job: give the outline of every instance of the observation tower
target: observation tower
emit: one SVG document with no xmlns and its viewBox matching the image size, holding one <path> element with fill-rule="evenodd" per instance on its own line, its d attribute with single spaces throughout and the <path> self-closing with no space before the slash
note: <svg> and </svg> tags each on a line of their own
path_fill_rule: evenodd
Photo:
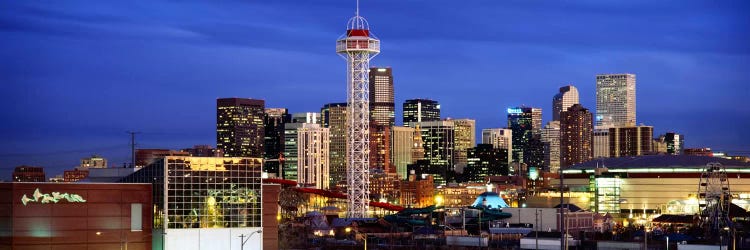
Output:
<svg viewBox="0 0 750 250">
<path fill-rule="evenodd" d="M 369 117 L 369 63 L 380 51 L 380 41 L 370 33 L 367 20 L 359 15 L 359 1 L 357 5 L 354 17 L 349 19 L 346 33 L 339 38 L 336 43 L 336 52 L 347 61 L 347 103 L 348 107 L 347 118 L 347 152 L 348 160 L 346 169 L 347 179 L 348 209 L 346 217 L 351 218 L 367 218 L 369 195 Z"/>
</svg>

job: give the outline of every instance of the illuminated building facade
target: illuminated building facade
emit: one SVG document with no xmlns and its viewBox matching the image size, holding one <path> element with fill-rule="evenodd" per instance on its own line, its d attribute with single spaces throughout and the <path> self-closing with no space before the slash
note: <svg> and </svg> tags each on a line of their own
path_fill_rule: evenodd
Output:
<svg viewBox="0 0 750 250">
<path fill-rule="evenodd" d="M 391 166 L 391 128 L 390 126 L 372 124 L 370 131 L 370 165 L 369 169 L 390 173 L 395 173 L 396 169 Z"/>
<path fill-rule="evenodd" d="M 63 182 L 76 182 L 84 179 L 88 177 L 89 171 L 90 170 L 84 170 L 77 168 L 76 169 L 70 170 L 65 170 L 63 174 Z"/>
<path fill-rule="evenodd" d="M 248 235 L 255 234 L 262 229 L 262 201 L 261 158 L 229 157 L 199 157 L 167 156 L 122 179 L 123 183 L 152 183 L 154 208 L 146 211 L 154 211 L 153 224 L 154 248 L 165 249 L 239 249 L 239 241 L 225 239 L 238 239 L 241 234 Z M 262 247 L 262 238 L 260 235 L 249 239 L 246 248 L 258 249 Z"/>
<path fill-rule="evenodd" d="M 321 128 L 319 124 L 305 123 L 285 123 L 284 140 L 284 153 L 283 151 L 284 163 L 282 173 L 283 179 L 292 180 L 302 183 L 321 185 L 327 187 L 330 185 L 329 167 L 330 137 L 330 132 L 329 128 Z M 309 172 L 307 171 L 313 171 L 313 173 L 325 174 L 325 176 L 318 176 L 327 180 L 325 184 L 311 179 L 300 179 L 303 177 L 308 178 L 314 178 L 309 175 L 301 176 L 300 174 Z"/>
<path fill-rule="evenodd" d="M 476 146 L 476 121 L 471 119 L 450 119 L 449 117 L 448 121 L 452 121 L 454 125 L 454 141 L 454 165 L 465 167 L 467 163 L 467 150 Z"/>
<path fill-rule="evenodd" d="M 136 149 L 136 168 L 140 168 L 150 164 L 157 160 L 162 158 L 166 156 L 190 156 L 190 152 L 179 151 L 167 149 Z"/>
<path fill-rule="evenodd" d="M 475 147 L 467 149 L 468 162 L 466 167 L 463 172 L 464 180 L 471 182 L 484 182 L 488 176 L 509 175 L 509 167 L 507 159 L 508 156 L 507 149 L 494 148 L 492 144 L 479 144 Z"/>
<path fill-rule="evenodd" d="M 593 155 L 593 114 L 579 104 L 575 104 L 565 111 L 561 113 L 560 119 L 561 133 L 560 139 L 561 157 L 561 166 L 565 167 L 590 160 Z"/>
<path fill-rule="evenodd" d="M 635 74 L 602 74 L 596 76 L 596 126 L 601 126 L 605 128 L 618 127 L 626 127 L 635 126 L 636 122 L 636 78 Z"/>
<path fill-rule="evenodd" d="M 38 167 L 30 166 L 22 165 L 24 166 L 19 166 L 14 169 L 12 176 L 13 182 L 46 182 L 46 175 L 43 167 Z"/>
<path fill-rule="evenodd" d="M 544 158 L 543 145 L 541 142 L 541 128 L 542 110 L 539 108 L 523 107 L 507 108 L 508 127 L 512 132 L 512 151 L 513 161 L 526 163 L 530 166 L 537 167 L 543 165 L 543 156 Z"/>
<path fill-rule="evenodd" d="M 430 175 L 426 175 L 425 178 L 419 179 L 414 175 L 409 175 L 408 180 L 401 180 L 399 188 L 400 194 L 400 204 L 407 207 L 423 208 L 434 204 L 435 191 L 434 190 L 433 177 Z"/>
<path fill-rule="evenodd" d="M 439 121 L 441 116 L 440 113 L 440 106 L 438 102 L 433 100 L 425 99 L 413 99 L 407 100 L 403 103 L 403 125 L 407 127 L 414 127 L 416 123 L 422 122 L 435 121 Z"/>
<path fill-rule="evenodd" d="M 330 150 L 329 155 L 330 177 L 330 185 L 333 186 L 340 182 L 346 182 L 346 167 L 347 157 L 346 153 L 347 147 L 347 130 L 346 126 L 347 112 L 347 103 L 330 103 L 324 105 L 321 110 L 321 114 L 323 126 L 324 127 L 329 129 L 330 137 Z"/>
<path fill-rule="evenodd" d="M 369 70 L 369 94 L 371 123 L 380 126 L 386 126 L 390 127 L 395 125 L 395 111 L 394 94 L 393 75 L 391 67 L 371 67 Z"/>
<path fill-rule="evenodd" d="M 330 184 L 329 169 L 329 155 L 330 139 L 329 128 L 323 128 L 316 124 L 303 124 L 297 130 L 297 180 L 298 184 L 304 187 L 313 187 L 319 189 L 328 189 Z"/>
<path fill-rule="evenodd" d="M 577 88 L 571 85 L 570 85 L 559 88 L 559 93 L 553 97 L 553 121 L 560 121 L 560 114 L 565 111 L 570 107 L 575 104 L 579 104 L 579 94 Z"/>
<path fill-rule="evenodd" d="M 264 172 L 272 173 L 279 177 L 280 168 L 283 161 L 284 141 L 284 128 L 285 124 L 291 122 L 291 117 L 286 108 L 266 108 L 264 112 Z"/>
<path fill-rule="evenodd" d="M 677 155 L 649 155 L 629 157 L 598 159 L 574 165 L 564 171 L 565 175 L 565 183 L 574 192 L 586 192 L 590 196 L 576 200 L 585 201 L 589 206 L 582 205 L 600 213 L 608 212 L 619 218 L 644 218 L 656 214 L 681 214 L 692 215 L 698 213 L 699 199 L 697 195 L 700 177 L 708 163 L 715 162 L 721 163 L 726 170 L 728 182 L 735 197 L 731 202 L 747 210 L 750 206 L 750 163 L 705 156 Z M 559 185 L 559 180 L 555 179 L 550 182 L 551 186 Z"/>
<path fill-rule="evenodd" d="M 561 152 L 560 141 L 561 132 L 560 125 L 560 120 L 548 122 L 546 126 L 542 129 L 541 136 L 541 140 L 544 145 L 544 164 L 549 170 L 549 171 L 554 173 L 558 172 L 561 164 L 561 157 L 560 150 Z"/>
<path fill-rule="evenodd" d="M 424 159 L 429 161 L 430 167 L 438 170 L 429 173 L 435 174 L 435 180 L 436 184 L 445 184 L 446 181 L 450 181 L 454 175 L 455 167 L 454 163 L 455 137 L 455 127 L 453 121 L 433 121 L 429 122 L 423 122 L 419 123 L 421 135 L 424 142 Z"/>
<path fill-rule="evenodd" d="M 596 126 L 595 125 L 593 135 L 593 158 L 606 158 L 610 157 L 610 153 L 609 128 L 605 128 Z"/>
<path fill-rule="evenodd" d="M 667 150 L 667 154 L 676 155 L 682 154 L 682 152 L 684 148 L 684 135 L 678 134 L 673 132 L 669 132 L 664 135 L 664 140 L 666 143 Z"/>
<path fill-rule="evenodd" d="M 407 178 L 407 165 L 413 163 L 412 158 L 413 139 L 415 134 L 416 128 L 395 126 L 391 128 L 391 145 L 392 167 L 395 168 L 400 180 L 403 180 Z"/>
<path fill-rule="evenodd" d="M 97 155 L 93 155 L 90 157 L 82 158 L 80 162 L 82 162 L 80 164 L 77 168 L 81 170 L 84 170 L 90 168 L 106 168 L 107 166 L 107 159 Z"/>
<path fill-rule="evenodd" d="M 512 135 L 512 130 L 505 128 L 491 128 L 487 129 L 482 129 L 482 144 L 492 144 L 494 148 L 502 149 L 506 149 L 507 153 L 508 165 L 512 160 L 512 142 L 513 144 Z"/>
<path fill-rule="evenodd" d="M 379 172 L 371 174 L 370 179 L 369 187 L 370 193 L 370 200 L 382 202 L 397 203 L 400 201 L 399 194 L 399 187 L 400 183 L 398 177 L 395 173 L 388 173 Z"/>
<path fill-rule="evenodd" d="M 225 157 L 263 157 L 264 153 L 264 139 L 265 133 L 264 128 L 265 102 L 261 100 L 238 98 L 221 98 L 217 100 L 217 148 L 223 151 Z"/>
<path fill-rule="evenodd" d="M 609 129 L 610 157 L 637 156 L 643 155 L 653 151 L 653 126 L 633 126 L 631 127 L 617 127 Z"/>
<path fill-rule="evenodd" d="M 321 113 L 311 112 L 303 112 L 299 113 L 293 113 L 291 116 L 291 122 L 294 123 L 303 123 L 320 124 L 323 122 Z"/>
<path fill-rule="evenodd" d="M 484 183 L 461 183 L 457 184 L 452 184 L 447 186 L 437 187 L 436 192 L 437 196 L 441 196 L 445 207 L 451 208 L 455 208 L 466 207 L 472 205 L 478 196 L 487 191 L 487 185 Z"/>
</svg>

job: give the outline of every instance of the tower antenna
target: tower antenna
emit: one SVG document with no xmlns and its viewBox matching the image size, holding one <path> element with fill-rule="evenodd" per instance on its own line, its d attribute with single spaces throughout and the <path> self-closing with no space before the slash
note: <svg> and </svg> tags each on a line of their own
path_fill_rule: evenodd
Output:
<svg viewBox="0 0 750 250">
<path fill-rule="evenodd" d="M 356 5 L 355 16 L 359 16 L 359 0 L 356 0 Z"/>
</svg>

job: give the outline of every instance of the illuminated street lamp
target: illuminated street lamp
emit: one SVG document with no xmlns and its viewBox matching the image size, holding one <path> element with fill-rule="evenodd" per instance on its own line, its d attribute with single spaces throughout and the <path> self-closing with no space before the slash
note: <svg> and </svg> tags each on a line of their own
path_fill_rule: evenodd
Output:
<svg viewBox="0 0 750 250">
<path fill-rule="evenodd" d="M 263 232 L 261 231 L 263 230 L 252 231 L 249 235 L 242 234 L 239 236 L 241 239 L 241 250 L 244 250 L 244 246 L 249 239 L 255 234 Z M 247 239 L 244 238 L 247 237 Z"/>
</svg>

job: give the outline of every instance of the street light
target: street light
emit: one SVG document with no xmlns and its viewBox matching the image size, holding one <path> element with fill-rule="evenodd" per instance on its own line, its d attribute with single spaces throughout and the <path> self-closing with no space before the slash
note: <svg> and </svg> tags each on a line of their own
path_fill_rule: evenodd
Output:
<svg viewBox="0 0 750 250">
<path fill-rule="evenodd" d="M 244 246 L 249 239 L 255 234 L 263 232 L 261 231 L 263 230 L 252 231 L 249 235 L 242 234 L 239 236 L 241 239 L 241 250 L 244 250 Z M 244 238 L 247 237 L 247 239 Z"/>
</svg>

